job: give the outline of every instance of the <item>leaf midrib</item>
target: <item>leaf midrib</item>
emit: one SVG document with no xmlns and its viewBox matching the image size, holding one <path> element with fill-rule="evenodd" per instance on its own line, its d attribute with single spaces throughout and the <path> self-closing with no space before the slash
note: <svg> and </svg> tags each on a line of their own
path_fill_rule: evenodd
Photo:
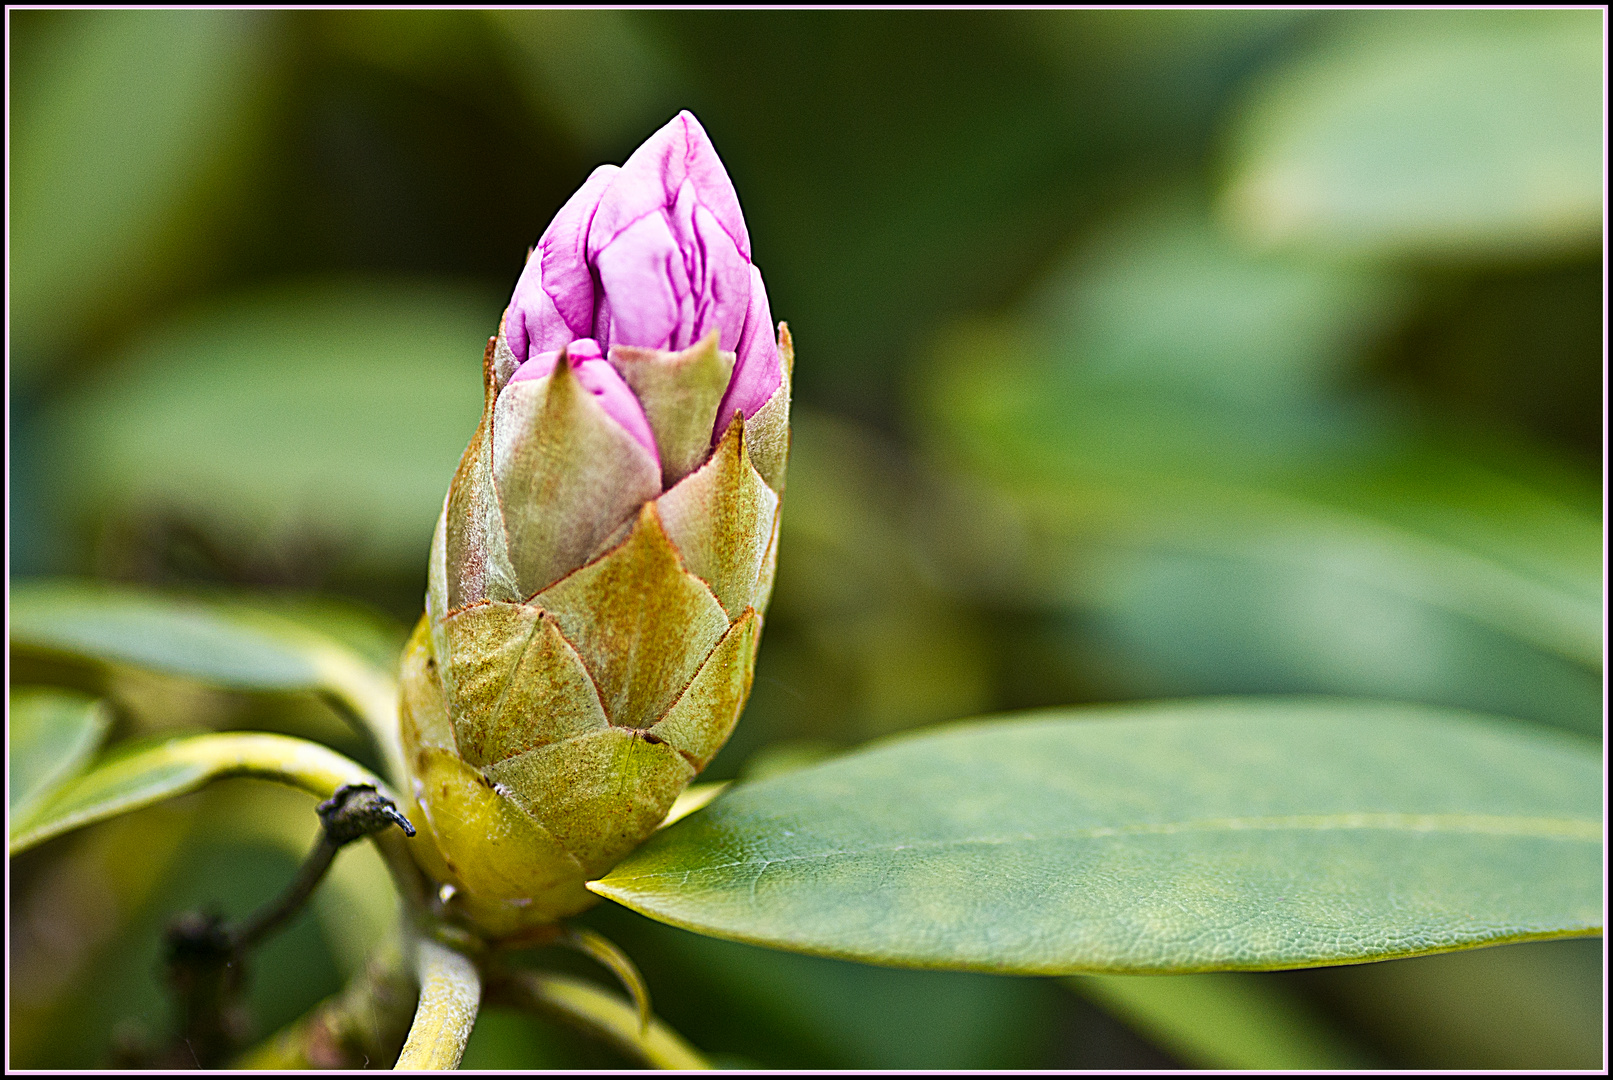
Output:
<svg viewBox="0 0 1613 1080">
<path fill-rule="evenodd" d="M 1372 830 L 1426 833 L 1460 833 L 1602 842 L 1602 822 L 1575 818 L 1464 814 L 1337 813 L 1332 814 L 1238 817 L 1108 826 L 1047 833 L 1027 833 L 995 837 L 961 837 L 868 845 L 856 848 L 752 858 L 671 871 L 653 871 L 612 877 L 617 882 L 665 877 L 685 877 L 695 870 L 708 872 L 743 867 L 768 867 L 782 863 L 828 859 L 881 852 L 1097 839 L 1130 835 L 1165 835 L 1187 832 L 1238 831 L 1359 831 Z"/>
</svg>

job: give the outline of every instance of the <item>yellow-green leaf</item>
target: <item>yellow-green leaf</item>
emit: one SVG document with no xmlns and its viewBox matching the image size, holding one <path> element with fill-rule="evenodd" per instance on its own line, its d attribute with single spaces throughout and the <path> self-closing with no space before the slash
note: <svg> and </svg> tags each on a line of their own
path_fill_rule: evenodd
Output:
<svg viewBox="0 0 1613 1080">
<path fill-rule="evenodd" d="M 100 11 L 35 16 L 52 22 L 45 48 L 33 57 L 28 76 L 14 84 L 11 176 L 11 332 L 17 375 L 32 378 L 67 345 L 94 346 L 94 333 L 128 315 L 180 282 L 191 280 L 212 260 L 228 233 L 220 228 L 253 181 L 250 166 L 275 87 L 271 22 L 263 13 L 243 11 Z"/>
<path fill-rule="evenodd" d="M 9 846 L 12 855 L 60 834 L 197 789 L 210 781 L 235 776 L 254 776 L 291 784 L 325 799 L 345 784 L 371 784 L 381 787 L 381 781 L 363 767 L 318 744 L 285 736 L 257 733 L 216 733 L 165 739 L 159 742 L 119 747 L 89 769 L 57 789 L 28 813 L 11 819 Z"/>
<path fill-rule="evenodd" d="M 1199 664 L 1197 687 L 1278 688 L 1417 699 L 1599 730 L 1598 714 L 1583 716 L 1583 700 L 1602 662 L 1600 501 L 1592 478 L 1540 449 L 1366 405 L 1316 403 L 1298 410 L 1208 409 L 1186 400 L 1073 381 L 1003 328 L 977 327 L 955 333 L 929 364 L 924 389 L 930 445 L 943 460 L 1000 491 L 1008 505 L 963 521 L 941 542 L 969 560 L 952 571 L 1008 589 L 1014 601 L 1038 609 L 1078 609 L 1094 623 L 1131 621 L 1120 633 L 1147 640 L 1155 673 L 1172 665 L 1158 644 L 1172 637 L 1190 640 L 1184 665 Z"/>
<path fill-rule="evenodd" d="M 109 727 L 110 717 L 104 705 L 95 698 L 67 690 L 39 687 L 11 688 L 7 729 L 8 745 L 9 810 L 14 818 L 26 816 L 33 806 L 78 773 L 97 750 Z"/>
<path fill-rule="evenodd" d="M 11 645 L 15 649 L 162 672 L 233 690 L 264 692 L 326 692 L 346 704 L 365 725 L 386 758 L 388 769 L 401 776 L 396 729 L 396 691 L 391 672 L 380 664 L 386 648 L 376 640 L 378 632 L 346 611 L 341 619 L 321 605 L 174 595 L 131 586 L 60 579 L 14 582 L 11 598 Z"/>
<path fill-rule="evenodd" d="M 1363 1069 L 1376 1065 L 1367 1052 L 1355 1045 L 1296 993 L 1275 981 L 1278 975 L 1238 972 L 1208 972 L 1161 977 L 1121 975 L 1087 975 L 1070 977 L 1069 985 L 1194 1067 L 1225 1069 Z"/>
<path fill-rule="evenodd" d="M 52 462 L 49 509 L 63 519 L 98 526 L 178 521 L 249 560 L 279 558 L 288 550 L 318 550 L 348 573 L 386 573 L 420 564 L 456 463 L 475 427 L 481 404 L 479 365 L 502 298 L 454 283 L 383 279 L 301 280 L 215 299 L 152 325 L 110 359 L 105 370 L 49 410 L 39 452 Z"/>
</svg>

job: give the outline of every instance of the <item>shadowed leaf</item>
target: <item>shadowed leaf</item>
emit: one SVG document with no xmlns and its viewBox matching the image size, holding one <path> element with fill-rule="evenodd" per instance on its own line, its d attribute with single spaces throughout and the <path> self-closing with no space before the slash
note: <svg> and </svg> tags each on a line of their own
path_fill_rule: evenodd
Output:
<svg viewBox="0 0 1613 1080">
<path fill-rule="evenodd" d="M 58 689 L 26 687 L 10 690 L 7 730 L 8 742 L 9 808 L 13 817 L 25 817 L 33 806 L 80 772 L 97 750 L 109 727 L 110 717 L 102 703 L 86 695 Z"/>
</svg>

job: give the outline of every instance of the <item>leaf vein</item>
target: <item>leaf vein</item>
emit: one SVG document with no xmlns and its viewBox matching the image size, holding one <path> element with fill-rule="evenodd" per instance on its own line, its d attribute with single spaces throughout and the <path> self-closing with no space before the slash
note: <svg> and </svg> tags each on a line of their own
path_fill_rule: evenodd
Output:
<svg viewBox="0 0 1613 1080">
<path fill-rule="evenodd" d="M 1062 832 L 904 841 L 789 855 L 759 856 L 703 866 L 699 870 L 712 871 L 761 864 L 761 869 L 781 863 L 827 859 L 873 853 L 969 846 L 997 846 L 1026 842 L 1099 839 L 1123 836 L 1225 831 L 1343 831 L 1376 830 L 1421 833 L 1456 833 L 1562 839 L 1601 843 L 1603 830 L 1600 821 L 1571 818 L 1460 814 L 1346 813 L 1332 814 L 1216 818 L 1193 821 L 1100 826 Z M 621 875 L 620 879 L 689 875 L 690 868 Z M 750 890 L 754 901 L 755 880 Z"/>
</svg>

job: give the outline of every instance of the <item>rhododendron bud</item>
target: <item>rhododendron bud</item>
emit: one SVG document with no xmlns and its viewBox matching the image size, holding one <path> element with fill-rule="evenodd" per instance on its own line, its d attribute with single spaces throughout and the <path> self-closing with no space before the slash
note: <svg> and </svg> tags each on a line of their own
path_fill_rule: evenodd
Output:
<svg viewBox="0 0 1613 1080">
<path fill-rule="evenodd" d="M 619 167 L 601 166 L 557 215 L 533 251 L 483 363 L 484 414 L 450 487 L 431 550 L 426 613 L 404 654 L 401 723 L 419 818 L 432 842 L 415 847 L 426 870 L 452 889 L 455 907 L 485 932 L 505 935 L 579 911 L 594 900 L 582 883 L 605 872 L 658 826 L 681 791 L 726 741 L 748 694 L 762 619 L 772 586 L 788 440 L 790 338 L 781 324 L 777 338 L 734 189 L 698 122 L 682 112 Z"/>
<path fill-rule="evenodd" d="M 564 206 L 544 234 L 517 285 L 506 324 L 509 346 L 516 364 L 557 349 L 578 338 L 590 338 L 607 350 L 616 345 L 681 352 L 716 330 L 718 349 L 736 352 L 736 362 L 709 436 L 715 444 L 736 412 L 750 417 L 772 397 L 785 377 L 761 274 L 751 262 L 750 240 L 734 189 L 702 127 L 685 111 L 649 139 L 620 167 L 602 165 Z"/>
</svg>

